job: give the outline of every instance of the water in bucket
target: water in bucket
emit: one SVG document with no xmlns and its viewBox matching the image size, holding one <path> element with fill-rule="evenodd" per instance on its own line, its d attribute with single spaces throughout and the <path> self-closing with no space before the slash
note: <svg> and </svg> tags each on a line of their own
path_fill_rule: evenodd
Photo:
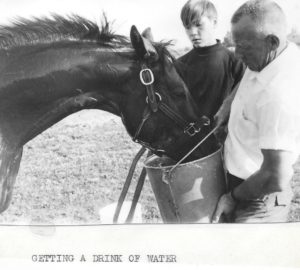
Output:
<svg viewBox="0 0 300 270">
<path fill-rule="evenodd" d="M 206 157 L 194 161 L 179 165 L 169 174 L 170 169 L 173 167 L 174 163 L 171 159 L 164 157 L 150 156 L 145 162 L 145 167 L 153 190 L 156 198 L 163 221 L 167 223 L 210 223 L 212 215 L 215 209 L 217 203 L 220 196 L 226 192 L 226 184 L 222 158 L 222 148 L 219 148 L 217 151 Z"/>
</svg>

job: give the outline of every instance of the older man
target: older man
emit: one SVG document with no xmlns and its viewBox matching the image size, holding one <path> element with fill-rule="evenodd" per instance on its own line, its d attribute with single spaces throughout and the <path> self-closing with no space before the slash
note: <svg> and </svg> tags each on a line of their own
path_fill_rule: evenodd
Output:
<svg viewBox="0 0 300 270">
<path fill-rule="evenodd" d="M 227 168 L 229 185 L 231 191 L 220 198 L 215 211 L 212 222 L 218 222 L 223 213 L 231 222 L 247 223 L 266 222 L 286 222 L 292 195 L 290 182 L 293 172 L 292 166 L 295 162 L 300 152 L 300 52 L 296 45 L 287 42 L 287 29 L 285 16 L 281 8 L 273 1 L 256 0 L 246 2 L 236 11 L 231 20 L 233 38 L 236 45 L 236 54 L 242 58 L 247 67 L 245 74 L 240 84 L 232 103 L 228 127 L 228 132 L 224 149 L 225 164 Z"/>
</svg>

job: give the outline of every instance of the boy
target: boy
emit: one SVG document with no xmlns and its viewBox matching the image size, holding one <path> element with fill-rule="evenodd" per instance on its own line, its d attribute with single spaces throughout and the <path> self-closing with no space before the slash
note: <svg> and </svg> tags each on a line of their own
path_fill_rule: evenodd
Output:
<svg viewBox="0 0 300 270">
<path fill-rule="evenodd" d="M 177 59 L 177 66 L 180 73 L 188 87 L 192 96 L 198 105 L 201 116 L 206 115 L 212 122 L 214 116 L 225 98 L 242 78 L 244 71 L 244 67 L 243 63 L 235 58 L 234 53 L 221 45 L 220 41 L 215 39 L 215 32 L 217 24 L 217 12 L 215 7 L 209 0 L 189 0 L 183 7 L 181 13 L 181 19 L 187 34 L 194 48 L 183 56 Z"/>
</svg>

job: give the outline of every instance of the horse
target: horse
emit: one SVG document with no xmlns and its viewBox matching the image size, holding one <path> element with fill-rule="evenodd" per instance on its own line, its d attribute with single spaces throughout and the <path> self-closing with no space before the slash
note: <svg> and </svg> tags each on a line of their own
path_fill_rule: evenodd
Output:
<svg viewBox="0 0 300 270">
<path fill-rule="evenodd" d="M 55 15 L 46 18 L 20 19 L 12 24 L 0 27 L 0 213 L 7 209 L 11 201 L 13 188 L 21 161 L 23 145 L 68 115 L 84 109 L 100 109 L 121 117 L 123 123 L 128 133 L 134 141 L 140 143 L 158 155 L 164 154 L 176 160 L 184 156 L 199 139 L 207 128 L 207 119 L 200 116 L 187 88 L 174 66 L 174 59 L 168 50 L 169 42 L 153 42 L 149 29 L 141 35 L 136 27 L 132 26 L 129 38 L 114 33 L 106 17 L 100 26 L 91 21 L 76 15 L 66 17 Z M 205 155 L 200 147 L 192 154 L 194 159 Z"/>
</svg>

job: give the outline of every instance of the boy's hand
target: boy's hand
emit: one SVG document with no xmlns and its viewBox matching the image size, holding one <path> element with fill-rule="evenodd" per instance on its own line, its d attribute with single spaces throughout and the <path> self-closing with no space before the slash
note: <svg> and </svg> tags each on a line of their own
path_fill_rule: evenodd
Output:
<svg viewBox="0 0 300 270">
<path fill-rule="evenodd" d="M 218 112 L 214 117 L 214 121 L 213 126 L 218 127 L 216 131 L 214 133 L 215 136 L 220 143 L 224 143 L 225 140 L 228 132 L 227 125 L 228 120 L 225 116 L 220 113 L 221 114 L 217 114 L 220 112 L 218 110 Z"/>
<path fill-rule="evenodd" d="M 231 101 L 230 103 L 226 100 L 225 100 L 216 114 L 215 113 L 214 120 L 214 126 L 217 127 L 223 127 L 227 124 L 229 117 L 230 113 Z"/>
<path fill-rule="evenodd" d="M 229 120 L 230 106 L 228 112 L 228 108 L 223 102 L 223 104 L 219 110 L 214 117 L 214 121 L 213 125 L 216 127 L 218 127 L 216 131 L 214 133 L 215 136 L 220 143 L 224 143 L 225 140 L 228 132 L 227 126 L 228 118 Z"/>
<path fill-rule="evenodd" d="M 231 107 L 232 102 L 234 98 L 236 92 L 236 88 L 223 102 L 221 106 L 217 112 L 214 117 L 214 126 L 217 127 L 221 127 L 226 125 L 229 119 Z"/>
</svg>

